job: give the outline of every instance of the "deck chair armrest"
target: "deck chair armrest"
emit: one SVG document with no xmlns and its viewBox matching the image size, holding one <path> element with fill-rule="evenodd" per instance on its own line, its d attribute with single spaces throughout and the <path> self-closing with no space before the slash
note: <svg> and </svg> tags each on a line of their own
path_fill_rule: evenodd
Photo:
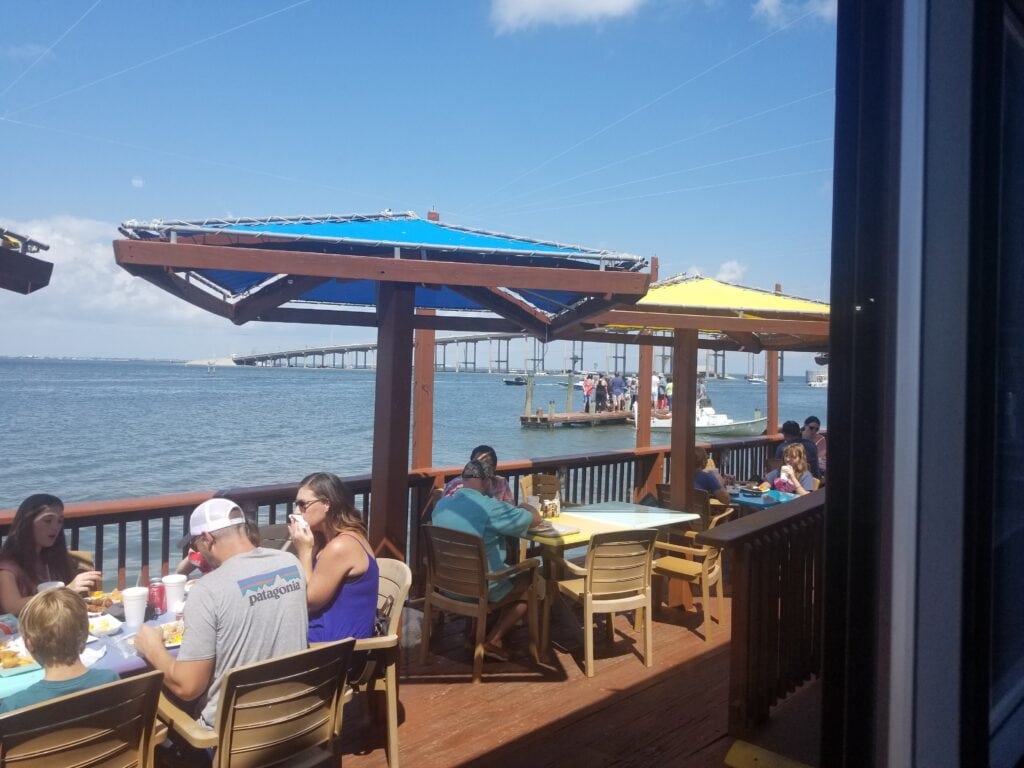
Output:
<svg viewBox="0 0 1024 768">
<path fill-rule="evenodd" d="M 732 506 L 723 506 L 721 510 L 718 514 L 713 515 L 709 523 L 709 529 L 715 527 L 718 523 L 732 515 L 735 510 Z"/>
<path fill-rule="evenodd" d="M 356 652 L 361 651 L 377 650 L 389 648 L 397 646 L 399 638 L 395 633 L 390 635 L 370 637 L 370 638 L 357 639 L 353 650 Z"/>
<path fill-rule="evenodd" d="M 542 561 L 538 558 L 530 558 L 496 572 L 491 572 L 486 575 L 487 580 L 497 580 L 524 571 L 539 568 Z"/>
<path fill-rule="evenodd" d="M 704 549 L 690 547 L 683 545 L 657 541 L 654 549 L 702 557 L 708 555 Z"/>
<path fill-rule="evenodd" d="M 192 746 L 198 749 L 206 749 L 216 747 L 219 741 L 217 731 L 201 727 L 193 717 L 170 701 L 165 695 L 161 694 L 158 702 L 157 717 L 178 735 Z"/>
<path fill-rule="evenodd" d="M 578 565 L 568 560 L 561 556 L 556 556 L 551 558 L 552 562 L 556 562 L 568 571 L 577 576 L 586 576 L 587 572 L 586 568 Z"/>
</svg>

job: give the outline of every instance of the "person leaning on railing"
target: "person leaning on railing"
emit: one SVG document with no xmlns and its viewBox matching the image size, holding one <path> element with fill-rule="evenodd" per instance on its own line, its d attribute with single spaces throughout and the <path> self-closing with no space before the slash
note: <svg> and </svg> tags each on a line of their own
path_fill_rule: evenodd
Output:
<svg viewBox="0 0 1024 768">
<path fill-rule="evenodd" d="M 293 507 L 296 513 L 289 524 L 289 535 L 307 581 L 307 601 L 309 612 L 308 639 L 310 643 L 335 641 L 350 637 L 360 639 L 372 637 L 377 605 L 379 570 L 361 517 L 354 505 L 354 496 L 345 483 L 333 473 L 320 472 L 309 475 L 300 482 Z"/>
<path fill-rule="evenodd" d="M 60 582 L 76 593 L 84 594 L 101 586 L 102 578 L 98 571 L 81 569 L 68 550 L 63 533 L 64 519 L 64 504 L 58 497 L 48 494 L 35 494 L 25 499 L 18 508 L 8 534 L 0 550 L 0 613 L 18 614 L 36 592 L 39 584 L 47 582 Z"/>
</svg>

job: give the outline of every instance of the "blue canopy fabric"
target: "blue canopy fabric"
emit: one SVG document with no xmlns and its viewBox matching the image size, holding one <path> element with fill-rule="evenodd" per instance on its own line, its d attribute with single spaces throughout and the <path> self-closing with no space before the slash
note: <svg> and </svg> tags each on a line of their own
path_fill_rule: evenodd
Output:
<svg viewBox="0 0 1024 768">
<path fill-rule="evenodd" d="M 131 239 L 158 239 L 184 242 L 210 235 L 231 235 L 232 244 L 241 247 L 391 257 L 395 248 L 419 253 L 421 259 L 468 263 L 559 267 L 585 270 L 636 271 L 647 265 L 645 259 L 632 255 L 475 230 L 418 218 L 413 214 L 382 213 L 374 215 L 186 221 L 125 222 L 120 230 Z M 291 301 L 352 306 L 373 306 L 376 302 L 376 283 L 370 280 L 328 281 L 304 293 Z M 277 275 L 263 272 L 215 269 L 196 269 L 191 272 L 232 299 L 245 297 L 275 279 Z M 492 311 L 487 306 L 451 288 L 439 285 L 416 287 L 415 296 L 416 307 L 452 311 Z M 574 305 L 587 297 L 561 286 L 550 289 L 515 292 L 515 297 L 552 316 Z M 288 274 L 288 264 L 283 262 L 280 275 Z"/>
</svg>

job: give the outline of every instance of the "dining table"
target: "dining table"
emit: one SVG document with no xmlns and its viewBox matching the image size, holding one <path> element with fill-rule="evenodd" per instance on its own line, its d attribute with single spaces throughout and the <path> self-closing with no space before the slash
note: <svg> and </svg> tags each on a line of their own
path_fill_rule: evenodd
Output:
<svg viewBox="0 0 1024 768">
<path fill-rule="evenodd" d="M 773 489 L 752 495 L 749 491 L 745 494 L 741 488 L 729 489 L 730 503 L 756 510 L 763 510 L 798 498 L 797 494 L 790 493 Z"/>
<path fill-rule="evenodd" d="M 103 654 L 89 666 L 90 668 L 114 670 L 121 678 L 149 670 L 150 666 L 135 650 L 130 641 L 136 633 L 123 626 L 116 634 L 97 637 L 87 642 L 84 654 L 87 658 L 98 653 Z M 0 700 L 21 691 L 44 678 L 44 670 L 35 664 L 26 669 L 6 670 L 0 673 Z M 145 623 L 155 626 L 174 621 L 176 617 L 173 613 L 166 613 Z M 178 649 L 172 648 L 170 652 L 175 656 Z"/>
<path fill-rule="evenodd" d="M 560 516 L 545 521 L 555 526 L 556 530 L 536 532 L 532 528 L 521 537 L 540 547 L 544 580 L 543 606 L 541 620 L 540 645 L 541 652 L 547 654 L 550 644 L 551 607 L 558 594 L 557 579 L 559 575 L 558 562 L 567 550 L 588 546 L 591 538 L 595 533 L 635 529 L 666 528 L 684 525 L 699 519 L 699 515 L 626 502 L 613 501 L 563 507 Z"/>
</svg>

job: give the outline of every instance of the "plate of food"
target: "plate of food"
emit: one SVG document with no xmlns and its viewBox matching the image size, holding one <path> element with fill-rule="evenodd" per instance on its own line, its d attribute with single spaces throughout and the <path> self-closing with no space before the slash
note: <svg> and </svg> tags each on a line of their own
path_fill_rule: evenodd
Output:
<svg viewBox="0 0 1024 768">
<path fill-rule="evenodd" d="M 159 625 L 157 628 L 163 633 L 164 644 L 166 648 L 175 648 L 181 645 L 183 633 L 183 621 L 174 621 Z"/>
<path fill-rule="evenodd" d="M 85 597 L 88 612 L 91 617 L 101 615 L 115 603 L 121 603 L 121 592 L 116 589 L 110 592 L 96 591 L 91 593 Z"/>
<path fill-rule="evenodd" d="M 121 630 L 122 622 L 115 617 L 108 614 L 101 614 L 89 619 L 89 633 L 96 636 L 107 636 L 115 634 Z"/>
<path fill-rule="evenodd" d="M 27 651 L 21 638 L 18 638 L 4 642 L 0 642 L 0 676 L 4 677 L 23 673 L 42 668 Z"/>
</svg>

